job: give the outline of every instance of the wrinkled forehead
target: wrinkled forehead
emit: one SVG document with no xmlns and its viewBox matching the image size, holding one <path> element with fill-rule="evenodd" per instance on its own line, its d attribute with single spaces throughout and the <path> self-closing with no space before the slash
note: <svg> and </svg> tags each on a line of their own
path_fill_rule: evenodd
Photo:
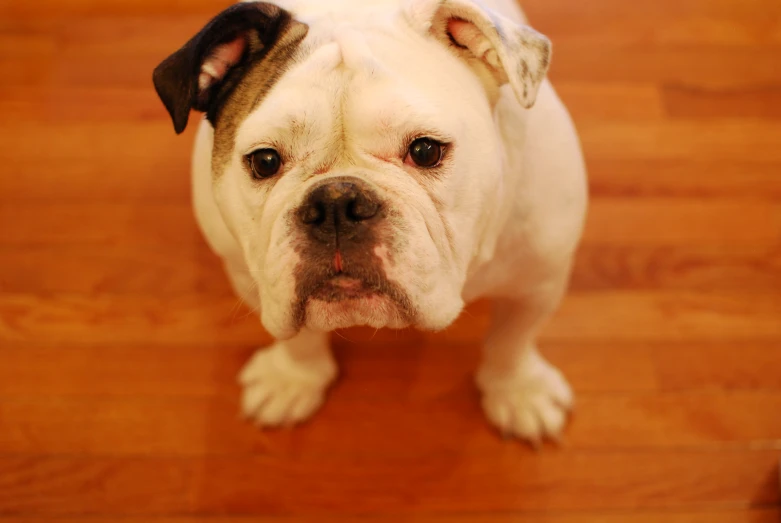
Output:
<svg viewBox="0 0 781 523">
<path fill-rule="evenodd" d="M 427 48 L 423 39 L 411 32 L 406 33 L 391 22 L 373 20 L 370 26 L 358 27 L 343 23 L 314 24 L 299 53 L 302 57 L 280 77 L 261 103 L 248 114 L 241 127 L 237 141 L 237 149 L 252 148 L 259 133 L 279 135 L 283 138 L 295 139 L 340 127 L 353 133 L 363 133 L 384 128 L 389 132 L 424 131 L 431 127 L 451 129 L 463 120 L 453 110 L 453 93 L 464 93 L 464 82 L 457 77 L 445 82 L 431 68 L 437 61 L 438 45 Z M 469 111 L 468 103 L 463 110 Z"/>
<path fill-rule="evenodd" d="M 244 142 L 253 140 L 257 130 L 261 130 L 268 134 L 279 134 L 285 132 L 301 134 L 305 125 L 310 126 L 316 123 L 320 126 L 331 126 L 340 104 L 342 95 L 348 79 L 347 71 L 341 66 L 341 50 L 337 42 L 331 42 L 312 50 L 310 44 L 302 50 L 307 55 L 284 73 L 265 95 L 263 100 L 249 113 L 240 128 L 237 140 L 237 148 L 242 149 L 253 144 Z"/>
</svg>

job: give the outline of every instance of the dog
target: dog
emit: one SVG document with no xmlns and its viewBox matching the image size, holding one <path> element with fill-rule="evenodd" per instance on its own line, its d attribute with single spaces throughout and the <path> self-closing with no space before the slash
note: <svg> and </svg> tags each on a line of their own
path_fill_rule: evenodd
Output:
<svg viewBox="0 0 781 523">
<path fill-rule="evenodd" d="M 560 437 L 574 397 L 564 376 L 541 356 L 534 342 L 539 329 L 556 309 L 566 289 L 587 210 L 586 171 L 579 141 L 569 114 L 546 77 L 551 55 L 550 40 L 528 26 L 522 10 L 509 0 L 282 0 L 275 4 L 249 1 L 229 6 L 154 70 L 153 83 L 179 134 L 186 128 L 191 109 L 204 113 L 196 138 L 192 167 L 195 216 L 208 244 L 221 258 L 237 295 L 260 311 L 261 323 L 277 342 L 256 353 L 240 373 L 243 412 L 262 426 L 292 425 L 307 419 L 321 406 L 338 370 L 329 349 L 328 331 L 357 325 L 435 330 L 448 328 L 469 302 L 482 298 L 492 299 L 492 318 L 476 377 L 486 418 L 505 435 L 535 442 Z"/>
</svg>

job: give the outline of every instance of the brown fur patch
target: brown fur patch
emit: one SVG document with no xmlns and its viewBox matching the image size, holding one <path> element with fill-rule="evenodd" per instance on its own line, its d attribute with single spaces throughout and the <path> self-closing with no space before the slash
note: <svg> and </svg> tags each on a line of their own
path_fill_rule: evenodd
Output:
<svg viewBox="0 0 781 523">
<path fill-rule="evenodd" d="M 232 93 L 222 108 L 214 124 L 215 129 L 212 162 L 213 178 L 220 178 L 234 151 L 237 130 L 252 110 L 256 108 L 293 62 L 300 60 L 299 46 L 308 32 L 308 26 L 290 18 L 281 30 L 278 38 L 262 59 L 252 66 Z"/>
</svg>

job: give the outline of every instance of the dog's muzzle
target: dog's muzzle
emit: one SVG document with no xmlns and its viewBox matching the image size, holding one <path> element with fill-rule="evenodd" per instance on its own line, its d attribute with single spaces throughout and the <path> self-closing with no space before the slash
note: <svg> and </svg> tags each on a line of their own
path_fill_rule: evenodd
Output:
<svg viewBox="0 0 781 523">
<path fill-rule="evenodd" d="M 401 284 L 388 278 L 386 270 L 392 259 L 389 246 L 393 241 L 391 221 L 393 216 L 390 203 L 381 199 L 369 183 L 355 177 L 337 177 L 324 180 L 309 189 L 299 207 L 293 212 L 299 238 L 293 244 L 300 258 L 294 270 L 295 280 L 295 296 L 293 304 L 293 317 L 298 326 L 308 325 L 314 329 L 329 330 L 357 325 L 388 326 L 405 326 L 414 323 L 416 312 Z"/>
</svg>

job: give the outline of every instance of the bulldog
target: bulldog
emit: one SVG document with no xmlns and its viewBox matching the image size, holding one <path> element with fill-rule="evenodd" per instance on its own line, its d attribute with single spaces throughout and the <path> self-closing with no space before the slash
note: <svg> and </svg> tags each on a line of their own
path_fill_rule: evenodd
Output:
<svg viewBox="0 0 781 523">
<path fill-rule="evenodd" d="M 195 216 L 208 244 L 222 260 L 237 295 L 259 311 L 262 325 L 277 341 L 269 348 L 257 352 L 241 372 L 243 412 L 263 426 L 291 425 L 309 418 L 321 405 L 338 372 L 329 348 L 329 331 L 358 325 L 435 330 L 448 328 L 468 303 L 479 298 L 492 299 L 492 318 L 476 377 L 486 418 L 504 434 L 536 442 L 560 436 L 574 398 L 563 375 L 539 354 L 534 338 L 555 310 L 567 287 L 572 260 L 582 231 L 587 201 L 585 168 L 577 136 L 568 113 L 545 76 L 552 56 L 549 39 L 529 27 L 520 8 L 511 0 L 281 0 L 277 3 L 245 2 L 228 7 L 153 71 L 154 85 L 179 134 L 185 129 L 191 109 L 205 113 L 197 134 L 192 164 Z"/>
</svg>

